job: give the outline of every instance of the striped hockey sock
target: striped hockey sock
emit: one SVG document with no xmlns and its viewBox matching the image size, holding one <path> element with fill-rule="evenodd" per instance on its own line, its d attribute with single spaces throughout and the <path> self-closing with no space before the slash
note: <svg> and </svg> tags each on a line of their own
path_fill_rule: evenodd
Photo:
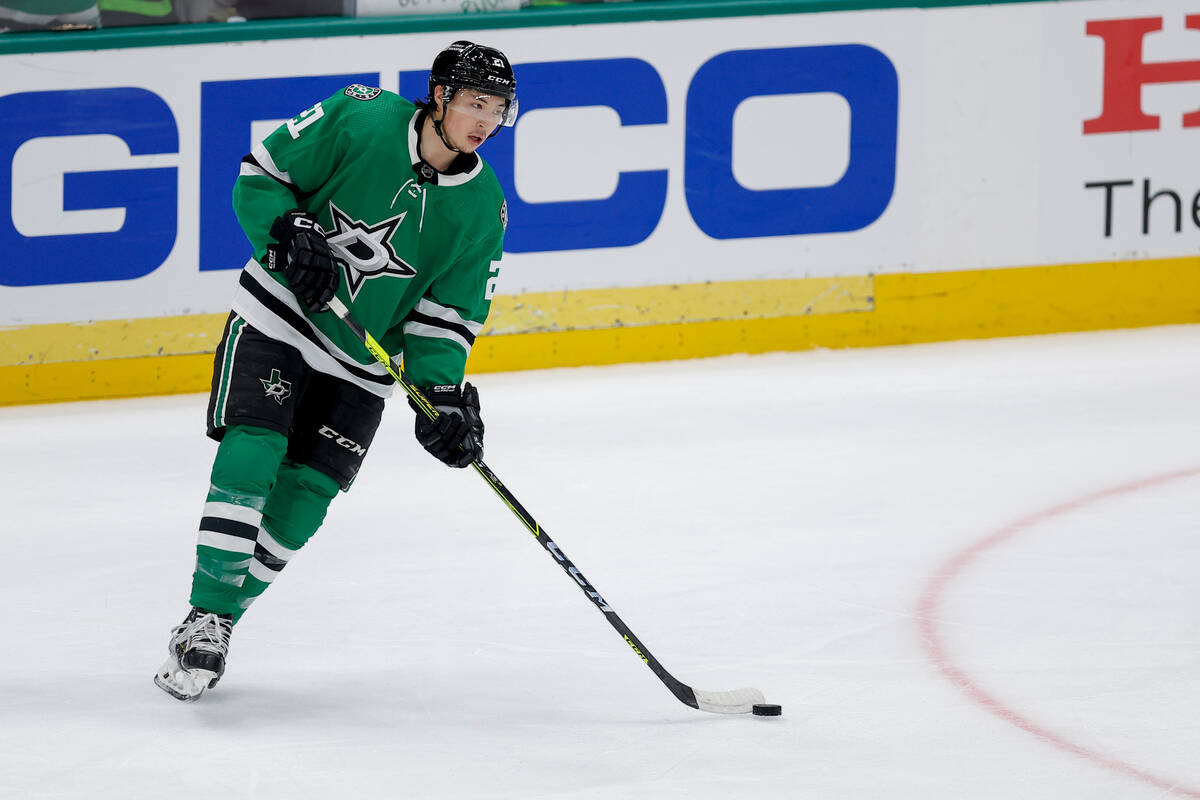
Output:
<svg viewBox="0 0 1200 800">
<path fill-rule="evenodd" d="M 193 606 L 219 614 L 235 614 L 241 610 L 238 601 L 255 552 L 264 510 L 288 442 L 280 433 L 259 428 L 236 426 L 228 430 L 222 440 L 213 466 L 211 482 L 197 537 L 196 558 L 190 601 Z"/>
<path fill-rule="evenodd" d="M 255 552 L 265 497 L 233 493 L 211 485 L 197 537 L 196 563 L 190 600 L 193 606 L 218 613 L 231 613 L 241 592 L 245 577 Z"/>
<path fill-rule="evenodd" d="M 258 532 L 258 537 L 254 547 L 254 555 L 249 564 L 247 573 L 237 600 L 239 609 L 235 614 L 235 620 L 274 582 L 288 562 L 299 551 L 281 544 L 278 538 L 262 526 Z"/>
<path fill-rule="evenodd" d="M 291 559 L 315 533 L 323 521 L 329 504 L 341 488 L 336 480 L 310 467 L 285 459 L 279 469 L 276 483 L 266 501 L 251 560 L 237 599 L 236 621 L 257 598 L 264 593 Z"/>
</svg>

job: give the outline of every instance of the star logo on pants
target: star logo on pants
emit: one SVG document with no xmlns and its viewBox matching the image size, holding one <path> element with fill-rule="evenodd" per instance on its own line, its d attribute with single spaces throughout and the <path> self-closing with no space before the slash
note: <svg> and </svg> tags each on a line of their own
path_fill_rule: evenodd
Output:
<svg viewBox="0 0 1200 800">
<path fill-rule="evenodd" d="M 283 401 L 291 395 L 291 382 L 282 380 L 280 369 L 272 369 L 269 379 L 260 379 L 265 391 L 266 396 L 274 398 L 279 405 L 283 405 Z"/>
</svg>

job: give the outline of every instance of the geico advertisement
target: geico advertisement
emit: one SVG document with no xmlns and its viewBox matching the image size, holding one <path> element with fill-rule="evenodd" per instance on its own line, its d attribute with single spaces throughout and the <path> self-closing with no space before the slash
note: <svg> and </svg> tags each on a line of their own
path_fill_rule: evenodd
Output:
<svg viewBox="0 0 1200 800">
<path fill-rule="evenodd" d="M 0 192 L 7 200 L 0 224 L 0 324 L 221 312 L 250 249 L 229 206 L 240 159 L 264 133 L 350 83 L 377 85 L 411 98 L 425 95 L 428 62 L 450 40 L 467 37 L 505 49 L 515 66 L 522 117 L 481 149 L 506 189 L 510 219 L 499 289 L 502 293 L 1011 266 L 1187 252 L 1196 232 L 1183 164 L 1192 135 L 1176 89 L 1186 89 L 1200 51 L 1200 34 L 1175 2 L 1123 0 L 929 10 L 916 9 L 220 44 L 78 53 L 16 55 L 0 57 Z"/>
</svg>

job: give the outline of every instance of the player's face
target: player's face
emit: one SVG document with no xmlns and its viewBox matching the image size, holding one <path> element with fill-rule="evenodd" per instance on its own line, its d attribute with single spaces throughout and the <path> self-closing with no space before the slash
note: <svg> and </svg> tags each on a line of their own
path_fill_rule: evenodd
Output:
<svg viewBox="0 0 1200 800">
<path fill-rule="evenodd" d="M 446 139 L 460 151 L 470 153 L 480 146 L 503 123 L 506 101 L 502 98 L 484 94 L 472 89 L 459 89 L 447 106 L 442 126 Z"/>
</svg>

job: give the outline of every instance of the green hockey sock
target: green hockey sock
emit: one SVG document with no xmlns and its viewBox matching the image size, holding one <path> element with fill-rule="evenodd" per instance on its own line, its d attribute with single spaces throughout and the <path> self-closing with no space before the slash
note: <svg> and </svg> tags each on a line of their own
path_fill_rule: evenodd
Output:
<svg viewBox="0 0 1200 800">
<path fill-rule="evenodd" d="M 210 488 L 199 528 L 190 601 L 192 605 L 216 613 L 237 613 L 242 586 L 253 557 L 265 506 L 287 446 L 287 439 L 281 433 L 250 426 L 233 426 L 227 430 L 221 442 L 213 465 Z"/>
<path fill-rule="evenodd" d="M 323 521 L 328 507 L 340 488 L 336 480 L 310 467 L 285 459 L 279 469 L 276 483 L 266 499 L 254 554 L 241 587 L 234 616 L 235 623 L 255 599 L 260 596 L 277 577 L 291 558 L 315 533 Z"/>
</svg>

